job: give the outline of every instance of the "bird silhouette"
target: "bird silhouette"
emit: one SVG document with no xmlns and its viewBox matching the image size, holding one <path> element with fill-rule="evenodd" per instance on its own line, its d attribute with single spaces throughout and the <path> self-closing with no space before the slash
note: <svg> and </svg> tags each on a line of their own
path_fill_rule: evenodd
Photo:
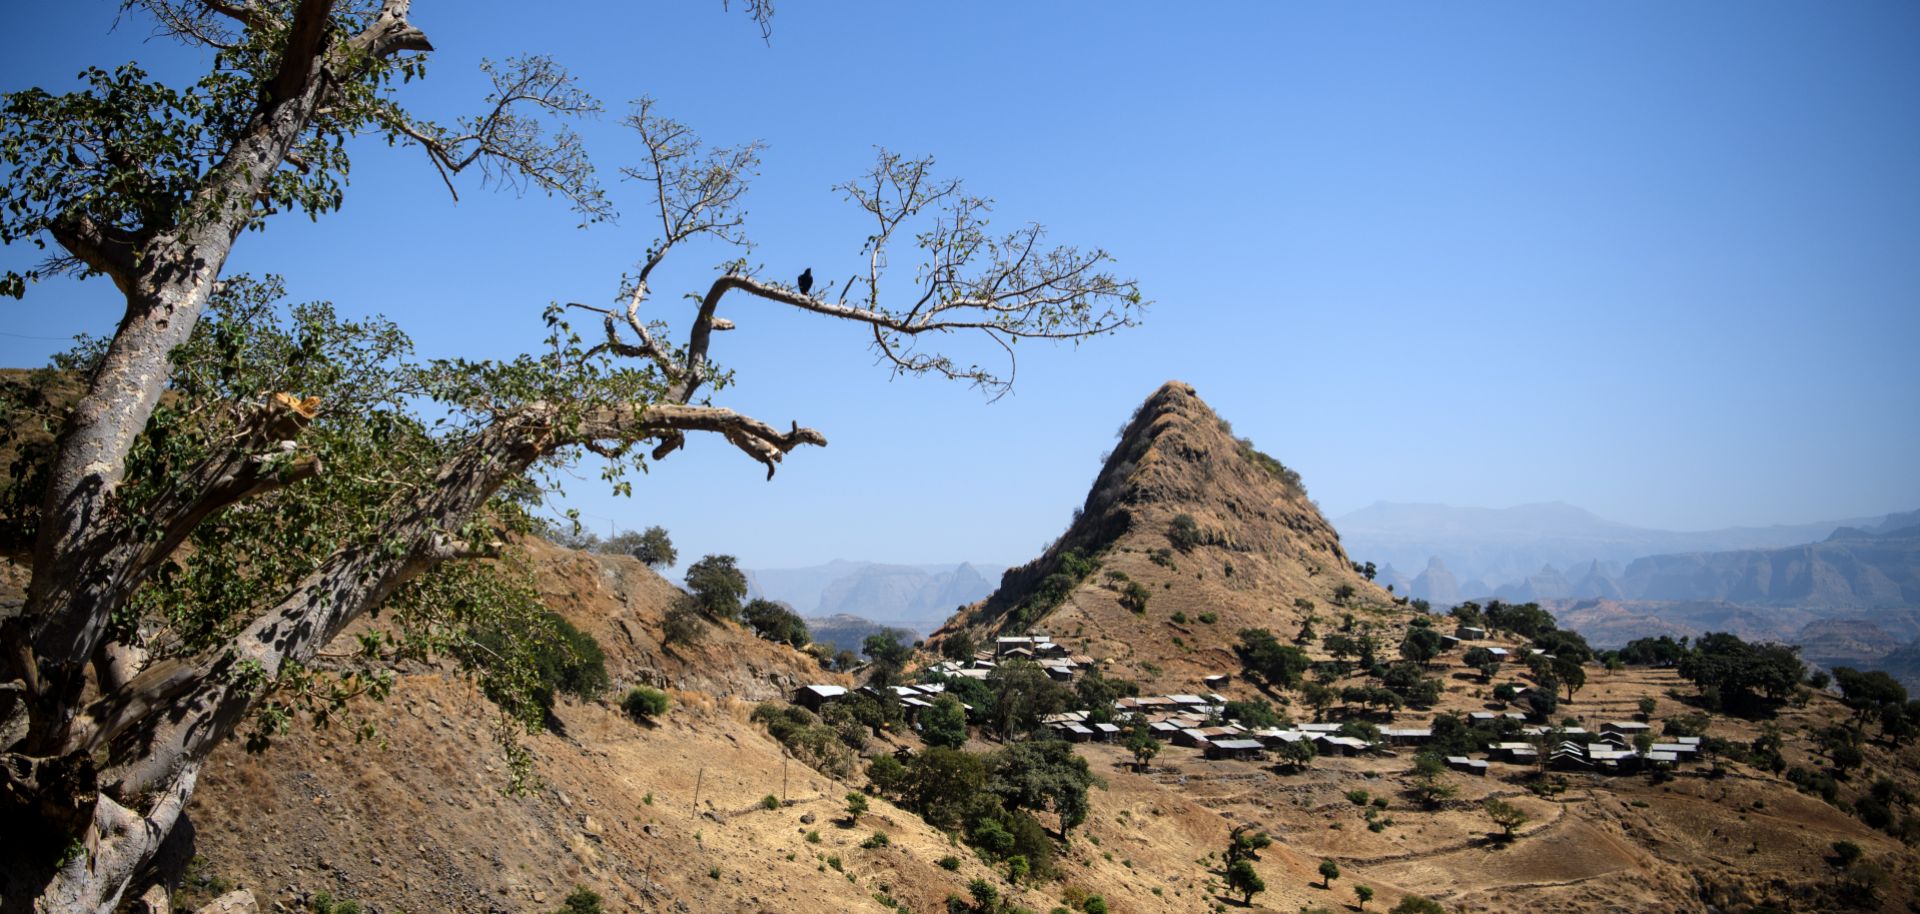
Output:
<svg viewBox="0 0 1920 914">
<path fill-rule="evenodd" d="M 803 271 L 798 280 L 798 288 L 802 295 L 809 295 L 814 281 L 810 267 Z"/>
</svg>

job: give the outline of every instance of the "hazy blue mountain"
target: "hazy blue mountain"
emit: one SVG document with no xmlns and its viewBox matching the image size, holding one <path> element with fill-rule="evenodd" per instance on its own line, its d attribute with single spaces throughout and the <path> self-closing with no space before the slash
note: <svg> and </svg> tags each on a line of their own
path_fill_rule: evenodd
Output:
<svg viewBox="0 0 1920 914">
<path fill-rule="evenodd" d="M 1574 585 L 1568 578 L 1551 565 L 1544 565 L 1541 569 L 1522 579 L 1495 588 L 1494 596 L 1504 601 L 1521 603 L 1565 599 L 1573 595 Z"/>
<path fill-rule="evenodd" d="M 1503 587 L 1523 589 L 1555 585 L 1550 581 L 1531 581 L 1545 565 L 1566 570 L 1576 591 L 1594 562 L 1624 566 L 1636 559 L 1663 554 L 1719 552 L 1783 547 L 1822 541 L 1844 526 L 1875 532 L 1920 524 L 1920 511 L 1808 524 L 1729 528 L 1707 531 L 1671 531 L 1637 527 L 1609 521 L 1589 511 L 1563 503 L 1528 504 L 1504 509 L 1468 508 L 1443 505 L 1380 502 L 1334 520 L 1346 549 L 1357 560 L 1408 568 L 1426 567 L 1429 559 L 1438 557 L 1459 581 L 1485 581 L 1488 586 L 1462 589 L 1462 598 L 1486 597 Z M 1598 579 L 1591 586 L 1605 589 Z"/>
<path fill-rule="evenodd" d="M 1833 532 L 1822 541 L 1781 548 L 1650 556 L 1632 561 L 1620 578 L 1621 590 L 1631 598 L 1646 600 L 1711 600 L 1754 606 L 1787 606 L 1818 610 L 1885 610 L 1920 606 L 1920 525 L 1878 533 L 1851 526 Z"/>
<path fill-rule="evenodd" d="M 786 601 L 814 625 L 835 616 L 855 617 L 878 626 L 893 626 L 924 635 L 945 620 L 957 606 L 982 599 L 993 590 L 1002 569 L 971 564 L 896 565 L 859 561 L 837 560 L 824 565 L 790 569 L 746 569 L 750 596 Z"/>
<path fill-rule="evenodd" d="M 1451 606 L 1463 599 L 1459 582 L 1443 561 L 1437 556 L 1432 556 L 1425 561 L 1425 569 L 1413 579 L 1408 591 L 1414 597 L 1427 600 L 1437 606 Z"/>
<path fill-rule="evenodd" d="M 1621 569 L 1617 566 L 1595 560 L 1576 572 L 1572 596 L 1576 599 L 1619 599 L 1623 596 L 1617 579 Z"/>
<path fill-rule="evenodd" d="M 1378 568 L 1375 583 L 1391 589 L 1394 593 L 1403 595 L 1411 593 L 1412 580 L 1389 563 Z"/>
</svg>

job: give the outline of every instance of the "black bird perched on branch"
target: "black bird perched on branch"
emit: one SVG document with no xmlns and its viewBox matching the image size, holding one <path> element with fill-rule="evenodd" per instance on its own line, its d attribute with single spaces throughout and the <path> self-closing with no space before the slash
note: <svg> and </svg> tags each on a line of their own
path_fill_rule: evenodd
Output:
<svg viewBox="0 0 1920 914">
<path fill-rule="evenodd" d="M 810 267 L 803 271 L 798 280 L 798 288 L 802 295 L 807 295 L 809 294 L 814 282 Z"/>
</svg>

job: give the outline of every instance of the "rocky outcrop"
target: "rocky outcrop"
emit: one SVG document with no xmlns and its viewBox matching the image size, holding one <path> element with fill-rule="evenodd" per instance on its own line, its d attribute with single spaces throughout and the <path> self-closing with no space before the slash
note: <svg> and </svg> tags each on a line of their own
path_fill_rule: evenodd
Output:
<svg viewBox="0 0 1920 914">
<path fill-rule="evenodd" d="M 1169 678 L 1229 668 L 1232 642 L 1246 626 L 1293 632 L 1309 605 L 1324 614 L 1338 600 L 1390 607 L 1393 597 L 1355 571 L 1337 533 L 1308 496 L 1296 472 L 1241 438 L 1186 384 L 1175 381 L 1152 393 L 1128 422 L 1071 525 L 1038 559 L 1007 571 L 993 595 L 954 617 L 930 641 L 934 645 L 963 630 L 973 637 L 1029 630 L 1058 634 L 1092 655 L 1118 658 L 1124 670 L 1165 672 Z M 1138 613 L 1123 600 L 1130 586 L 1145 606 Z M 1168 618 L 1187 619 L 1177 637 L 1165 627 Z"/>
</svg>

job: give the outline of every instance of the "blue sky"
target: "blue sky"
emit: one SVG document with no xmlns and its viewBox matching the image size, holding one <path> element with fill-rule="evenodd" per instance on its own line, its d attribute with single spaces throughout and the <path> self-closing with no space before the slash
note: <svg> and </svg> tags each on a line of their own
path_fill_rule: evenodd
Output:
<svg viewBox="0 0 1920 914">
<path fill-rule="evenodd" d="M 824 431 L 832 446 L 792 457 L 774 481 L 720 442 L 702 441 L 652 469 L 627 500 L 609 496 L 589 463 L 568 491 L 595 526 L 665 524 L 686 554 L 733 552 L 752 568 L 831 560 L 1023 562 L 1063 528 L 1127 414 L 1163 380 L 1182 378 L 1263 448 L 1297 469 L 1331 516 L 1383 499 L 1495 506 L 1558 498 L 1626 523 L 1686 529 L 1836 518 L 1920 507 L 1920 81 L 1920 5 L 1905 2 L 1516 4 L 782 4 L 769 45 L 740 13 L 706 0 L 560 5 L 531 16 L 523 3 L 417 1 L 415 18 L 439 48 L 428 80 L 404 95 L 420 112 L 451 118 L 480 98 L 479 58 L 548 52 L 570 65 L 610 109 L 584 132 L 608 177 L 638 149 L 618 123 L 627 99 L 646 93 L 715 142 L 767 141 L 764 169 L 749 198 L 756 259 L 771 275 L 852 273 L 865 230 L 830 186 L 869 165 L 875 145 L 938 156 L 941 171 L 996 199 L 1002 222 L 1043 221 L 1057 241 L 1108 248 L 1155 303 L 1142 328 L 1080 347 L 1025 349 L 1016 394 L 995 403 L 953 384 L 886 378 L 853 329 L 741 304 L 717 354 L 741 374 L 722 402 L 781 425 L 793 419 Z M 627 219 L 582 230 L 558 203 L 464 187 L 453 205 L 419 152 L 359 146 L 345 210 L 314 223 L 287 216 L 242 240 L 229 272 L 282 272 L 295 296 L 398 319 L 427 355 L 503 356 L 537 346 L 549 300 L 605 301 L 651 239 L 640 186 L 609 182 Z M 68 88 L 80 67 L 139 59 L 155 72 L 191 73 L 195 62 L 130 16 L 111 32 L 117 2 L 12 6 L 9 32 L 44 36 L 0 60 L 0 88 Z M 108 332 L 119 313 L 110 285 L 48 282 L 0 308 L 0 365 L 38 364 L 75 331 Z M 659 316 L 684 319 L 674 293 L 703 287 L 720 252 L 694 251 L 666 275 Z M 17 269 L 35 254 L 16 245 L 0 261 Z"/>
</svg>

